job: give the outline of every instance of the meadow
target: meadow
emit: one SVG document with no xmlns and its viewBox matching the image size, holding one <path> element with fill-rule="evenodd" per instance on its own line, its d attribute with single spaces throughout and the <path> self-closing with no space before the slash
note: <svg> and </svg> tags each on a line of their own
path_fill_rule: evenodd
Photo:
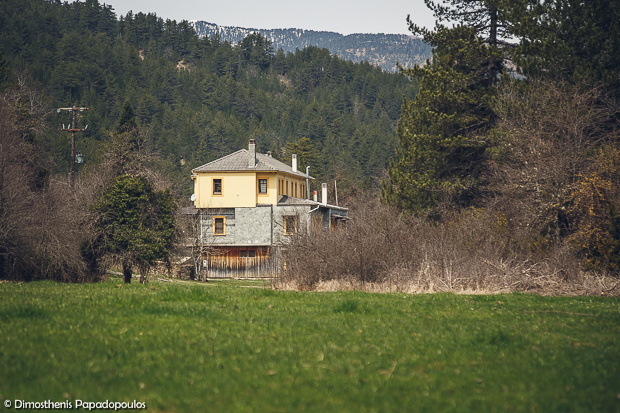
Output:
<svg viewBox="0 0 620 413">
<path fill-rule="evenodd" d="M 289 412 L 615 412 L 620 411 L 620 299 L 611 297 L 544 297 L 526 294 L 485 295 L 425 294 L 375 294 L 356 292 L 311 292 L 275 291 L 258 282 L 236 282 L 123 284 L 118 278 L 95 284 L 65 284 L 50 282 L 0 283 L 0 399 L 31 401 L 144 401 L 148 411 Z"/>
</svg>

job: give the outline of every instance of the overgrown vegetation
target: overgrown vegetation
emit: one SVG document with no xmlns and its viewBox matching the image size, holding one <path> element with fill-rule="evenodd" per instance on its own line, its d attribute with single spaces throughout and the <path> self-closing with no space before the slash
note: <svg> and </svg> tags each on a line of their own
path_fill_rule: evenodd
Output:
<svg viewBox="0 0 620 413">
<path fill-rule="evenodd" d="M 20 77 L 14 86 L 0 95 L 0 279 L 55 279 L 65 281 L 83 281 L 91 278 L 80 253 L 80 241 L 85 230 L 87 211 L 70 189 L 67 179 L 59 180 L 50 177 L 51 159 L 36 143 L 36 137 L 48 130 L 45 121 L 46 103 L 38 92 L 29 86 L 25 78 Z"/>
<path fill-rule="evenodd" d="M 100 216 L 94 226 L 97 235 L 92 247 L 93 254 L 101 258 L 108 256 L 111 263 L 121 263 L 125 282 L 131 282 L 133 265 L 140 269 L 141 282 L 145 282 L 151 267 L 159 260 L 168 259 L 174 238 L 174 223 L 175 203 L 168 189 L 164 191 L 154 191 L 151 185 L 145 178 L 124 175 L 117 178 L 113 183 L 98 199 L 93 208 Z"/>
<path fill-rule="evenodd" d="M 595 297 L 545 297 L 523 294 L 469 296 L 448 294 L 416 295 L 390 294 L 290 292 L 207 284 L 123 284 L 120 278 L 98 283 L 77 285 L 45 282 L 0 284 L 0 372 L 0 397 L 4 400 L 51 401 L 145 401 L 148 411 L 202 411 L 206 406 L 215 411 L 301 411 L 384 412 L 421 411 L 610 412 L 618 409 L 620 306 L 618 299 Z"/>
<path fill-rule="evenodd" d="M 482 218 L 475 223 L 481 245 L 492 245 L 492 249 L 476 258 L 482 263 L 488 261 L 501 271 L 523 273 L 523 263 L 532 263 L 548 280 L 570 269 L 550 263 L 561 261 L 584 270 L 593 270 L 590 276 L 618 276 L 619 249 L 618 220 L 620 182 L 617 173 L 617 156 L 620 137 L 620 96 L 618 86 L 618 65 L 620 8 L 614 2 L 466 0 L 450 0 L 439 3 L 425 0 L 440 22 L 434 31 L 422 30 L 411 21 L 411 30 L 422 35 L 434 48 L 432 60 L 422 67 L 416 66 L 403 71 L 420 80 L 420 91 L 414 100 L 405 100 L 398 128 L 400 146 L 382 185 L 382 200 L 408 214 L 433 220 L 428 235 L 432 238 L 453 230 L 450 241 L 460 245 L 460 233 L 469 234 L 471 222 L 461 220 L 473 213 Z M 465 266 L 458 271 L 468 280 L 476 279 L 478 271 Z M 460 261 L 472 257 L 466 250 L 456 253 Z M 446 252 L 439 261 L 453 262 L 455 258 Z M 580 280 L 574 286 L 577 291 L 584 288 Z M 498 238 L 494 231 L 498 228 L 504 233 Z M 363 228 L 369 223 L 357 222 Z"/>
<path fill-rule="evenodd" d="M 478 293 L 484 294 L 517 291 L 549 295 L 620 295 L 620 283 L 615 274 L 607 271 L 587 272 L 568 240 L 549 248 L 539 244 L 543 241 L 527 227 L 520 227 L 509 221 L 501 209 L 472 208 L 452 213 L 439 222 L 421 217 L 401 215 L 398 209 L 380 204 L 370 196 L 362 196 L 348 202 L 354 219 L 348 222 L 348 230 L 339 232 L 326 232 L 300 237 L 287 251 L 287 269 L 282 277 L 273 283 L 276 288 L 329 291 L 341 289 L 386 292 L 427 293 L 433 292 Z"/>
<path fill-rule="evenodd" d="M 26 78 L 19 77 L 17 82 L 9 86 L 0 96 L 0 224 L 0 279 L 19 280 L 53 279 L 59 281 L 79 282 L 100 280 L 111 266 L 118 265 L 126 269 L 127 282 L 131 281 L 131 266 L 138 266 L 144 277 L 155 260 L 166 259 L 174 239 L 174 223 L 175 203 L 168 188 L 170 184 L 153 167 L 154 156 L 144 146 L 144 135 L 137 127 L 130 105 L 126 105 L 126 114 L 102 147 L 103 161 L 85 168 L 73 186 L 65 177 L 53 174 L 53 156 L 41 147 L 40 140 L 50 129 L 45 120 L 50 110 L 42 92 L 32 88 Z"/>
</svg>

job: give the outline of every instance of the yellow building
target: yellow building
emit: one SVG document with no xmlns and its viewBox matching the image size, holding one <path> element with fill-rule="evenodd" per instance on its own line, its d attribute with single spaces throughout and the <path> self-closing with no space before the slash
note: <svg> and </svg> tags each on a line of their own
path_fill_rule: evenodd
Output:
<svg viewBox="0 0 620 413">
<path fill-rule="evenodd" d="M 192 170 L 192 177 L 194 181 L 195 207 L 200 209 L 205 208 L 234 208 L 238 207 L 253 208 L 260 204 L 276 205 L 283 196 L 294 198 L 307 198 L 306 189 L 306 177 L 309 181 L 315 179 L 297 170 L 296 155 L 293 155 L 293 165 L 289 166 L 267 154 L 256 153 L 254 140 L 250 140 L 248 151 L 243 149 Z"/>
<path fill-rule="evenodd" d="M 288 165 L 267 154 L 256 153 L 255 140 L 250 140 L 247 150 L 243 149 L 191 170 L 194 183 L 194 208 L 191 213 L 199 220 L 197 239 L 201 242 L 203 253 L 202 266 L 210 276 L 220 275 L 227 276 L 250 272 L 257 273 L 281 264 L 281 250 L 296 236 L 309 233 L 320 228 L 330 229 L 345 227 L 348 209 L 327 204 L 327 186 L 323 183 L 322 202 L 308 199 L 307 184 L 314 178 L 297 170 L 296 154 L 292 156 L 292 165 Z"/>
</svg>

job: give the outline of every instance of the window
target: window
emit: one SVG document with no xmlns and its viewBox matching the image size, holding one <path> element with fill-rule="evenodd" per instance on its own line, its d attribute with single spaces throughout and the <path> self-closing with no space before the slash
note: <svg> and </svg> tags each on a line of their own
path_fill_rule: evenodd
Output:
<svg viewBox="0 0 620 413">
<path fill-rule="evenodd" d="M 297 216 L 284 216 L 284 231 L 285 235 L 293 235 L 297 234 Z"/>
<path fill-rule="evenodd" d="M 240 250 L 240 257 L 243 258 L 247 257 L 247 251 L 245 250 Z"/>
<path fill-rule="evenodd" d="M 297 188 L 297 182 L 295 182 L 294 189 L 294 197 L 296 198 L 298 197 Z"/>
<path fill-rule="evenodd" d="M 312 230 L 314 231 L 318 231 L 321 227 L 321 216 L 312 214 Z"/>
<path fill-rule="evenodd" d="M 285 195 L 288 196 L 289 194 L 289 183 L 287 179 L 286 182 L 286 190 Z"/>
<path fill-rule="evenodd" d="M 213 184 L 213 195 L 222 195 L 222 179 L 220 178 L 213 178 L 212 182 Z"/>
<path fill-rule="evenodd" d="M 258 178 L 258 194 L 266 195 L 268 193 L 267 190 L 267 184 L 268 180 L 264 178 L 260 178 L 259 180 Z"/>
<path fill-rule="evenodd" d="M 226 233 L 226 218 L 224 217 L 213 217 L 213 234 L 216 235 L 225 235 Z"/>
<path fill-rule="evenodd" d="M 253 258 L 257 255 L 255 255 L 255 250 L 248 250 L 248 257 Z"/>
</svg>

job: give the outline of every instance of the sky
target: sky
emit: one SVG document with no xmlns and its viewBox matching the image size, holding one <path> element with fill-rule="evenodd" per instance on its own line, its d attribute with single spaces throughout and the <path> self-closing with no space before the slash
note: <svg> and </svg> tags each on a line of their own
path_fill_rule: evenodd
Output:
<svg viewBox="0 0 620 413">
<path fill-rule="evenodd" d="M 99 0 L 112 6 L 118 16 L 126 15 L 128 11 L 149 13 L 155 13 L 159 17 L 178 21 L 185 20 L 202 20 L 222 26 L 234 26 L 259 29 L 295 28 L 320 31 L 331 31 L 345 35 L 357 33 L 409 34 L 406 18 L 409 13 L 416 24 L 430 28 L 434 27 L 434 18 L 422 0 L 315 0 L 301 2 L 294 0 Z"/>
</svg>

